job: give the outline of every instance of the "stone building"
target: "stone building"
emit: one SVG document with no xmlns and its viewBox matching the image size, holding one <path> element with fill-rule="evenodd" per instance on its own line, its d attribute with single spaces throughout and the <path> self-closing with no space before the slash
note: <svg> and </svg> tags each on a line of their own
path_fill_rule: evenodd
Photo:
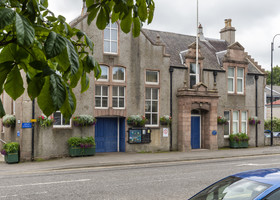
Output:
<svg viewBox="0 0 280 200">
<path fill-rule="evenodd" d="M 180 34 L 152 30 L 142 29 L 139 37 L 133 38 L 131 33 L 125 34 L 121 31 L 118 23 L 110 23 L 104 31 L 97 29 L 94 22 L 88 27 L 87 22 L 87 17 L 85 13 L 70 24 L 82 30 L 94 41 L 94 56 L 101 66 L 102 74 L 100 79 L 95 80 L 93 74 L 90 78 L 90 86 L 87 92 L 81 94 L 79 86 L 74 90 L 78 101 L 75 115 L 82 114 L 88 114 L 97 118 L 96 126 L 84 128 L 74 127 L 71 122 L 66 125 L 60 113 L 54 113 L 56 120 L 54 127 L 46 129 L 41 128 L 36 125 L 34 132 L 34 157 L 47 158 L 68 155 L 66 140 L 72 136 L 94 136 L 97 145 L 96 152 L 148 152 L 177 150 L 182 151 L 188 151 L 199 148 L 208 149 L 215 149 L 229 145 L 229 133 L 245 132 L 250 136 L 249 146 L 264 146 L 263 125 L 251 126 L 248 122 L 249 116 L 256 116 L 260 119 L 264 119 L 264 100 L 265 72 L 244 49 L 242 45 L 235 40 L 235 29 L 231 24 L 231 19 L 225 20 L 225 26 L 220 32 L 220 40 L 204 37 L 202 26 L 199 27 L 198 64 L 196 66 L 196 37 Z M 30 159 L 31 147 L 31 129 L 22 129 L 22 122 L 28 122 L 31 118 L 32 103 L 26 94 L 13 103 L 8 96 L 4 94 L 3 101 L 7 113 L 15 114 L 18 121 L 16 127 L 11 129 L 1 127 L 1 139 L 19 141 L 21 145 L 21 156 L 25 159 Z M 130 115 L 143 114 L 148 120 L 145 126 L 150 129 L 137 130 L 131 129 L 126 120 Z M 161 125 L 159 119 L 165 115 L 172 115 L 172 126 Z M 139 133 L 142 138 L 149 137 L 145 142 L 129 142 L 134 133 Z M 228 120 L 228 125 L 217 125 L 217 116 L 223 116 Z M 35 103 L 35 117 L 41 116 L 41 111 Z"/>
</svg>

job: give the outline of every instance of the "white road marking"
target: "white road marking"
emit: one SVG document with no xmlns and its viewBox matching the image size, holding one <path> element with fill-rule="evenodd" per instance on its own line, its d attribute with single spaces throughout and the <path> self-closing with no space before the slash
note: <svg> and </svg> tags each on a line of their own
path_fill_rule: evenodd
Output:
<svg viewBox="0 0 280 200">
<path fill-rule="evenodd" d="M 90 179 L 79 179 L 81 180 L 77 180 L 61 181 L 53 182 L 37 183 L 26 184 L 18 185 L 14 185 L 4 186 L 0 186 L 0 188 L 6 188 L 21 187 L 32 186 L 47 185 L 58 184 L 69 183 L 80 182 L 84 182 L 92 180 Z"/>
<path fill-rule="evenodd" d="M 240 167 L 243 166 L 268 166 L 266 165 L 270 166 L 275 165 L 280 165 L 280 163 L 268 163 L 264 164 L 254 163 L 247 163 L 243 164 L 236 165 L 236 166 Z"/>
<path fill-rule="evenodd" d="M 16 194 L 12 195 L 0 196 L 0 198 L 6 198 L 15 197 L 22 196 L 37 195 L 46 194 L 49 192 L 44 191 L 46 192 L 39 192 L 31 194 L 24 194 L 18 195 Z"/>
</svg>

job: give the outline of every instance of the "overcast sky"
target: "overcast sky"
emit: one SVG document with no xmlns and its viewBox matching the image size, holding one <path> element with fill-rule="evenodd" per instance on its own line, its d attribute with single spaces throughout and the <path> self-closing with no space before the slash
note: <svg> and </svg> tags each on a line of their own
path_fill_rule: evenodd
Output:
<svg viewBox="0 0 280 200">
<path fill-rule="evenodd" d="M 224 27 L 224 19 L 232 18 L 232 26 L 236 28 L 236 41 L 240 42 L 248 53 L 266 70 L 270 70 L 271 62 L 271 45 L 274 35 L 280 33 L 280 1 L 276 0 L 263 0 L 259 1 L 253 0 L 199 0 L 199 22 L 202 24 L 205 37 L 215 38 L 219 39 L 220 35 L 219 31 Z M 154 20 L 149 26 L 144 26 L 146 28 L 163 31 L 179 33 L 189 35 L 196 35 L 196 0 L 154 0 L 156 6 Z M 68 22 L 80 15 L 82 7 L 82 0 L 49 0 L 49 9 L 53 11 L 56 15 L 61 15 L 65 16 Z M 275 48 L 273 61 L 274 65 L 280 65 L 280 37 L 280 35 L 275 38 L 274 43 Z"/>
</svg>

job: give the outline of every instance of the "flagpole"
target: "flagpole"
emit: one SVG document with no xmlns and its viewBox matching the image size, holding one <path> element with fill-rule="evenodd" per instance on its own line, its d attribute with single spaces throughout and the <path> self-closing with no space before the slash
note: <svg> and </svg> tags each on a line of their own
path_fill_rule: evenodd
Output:
<svg viewBox="0 0 280 200">
<path fill-rule="evenodd" d="M 199 12 L 198 7 L 198 0 L 197 1 L 197 16 L 196 31 L 197 31 L 196 36 L 196 69 L 198 69 L 199 71 L 198 64 L 198 44 L 199 46 L 198 42 L 199 43 L 198 39 L 198 35 L 199 33 L 198 29 L 199 23 L 198 25 L 199 22 L 198 17 L 199 15 L 198 10 Z M 199 73 L 198 71 L 197 73 Z"/>
</svg>

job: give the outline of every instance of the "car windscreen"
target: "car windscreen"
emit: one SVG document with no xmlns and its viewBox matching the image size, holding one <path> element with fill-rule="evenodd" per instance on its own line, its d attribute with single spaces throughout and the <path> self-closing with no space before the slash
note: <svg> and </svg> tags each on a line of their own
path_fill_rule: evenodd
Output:
<svg viewBox="0 0 280 200">
<path fill-rule="evenodd" d="M 244 179 L 237 177 L 230 176 L 210 186 L 199 193 L 190 199 L 191 200 L 252 200 L 272 185 L 262 183 L 255 181 Z"/>
</svg>

